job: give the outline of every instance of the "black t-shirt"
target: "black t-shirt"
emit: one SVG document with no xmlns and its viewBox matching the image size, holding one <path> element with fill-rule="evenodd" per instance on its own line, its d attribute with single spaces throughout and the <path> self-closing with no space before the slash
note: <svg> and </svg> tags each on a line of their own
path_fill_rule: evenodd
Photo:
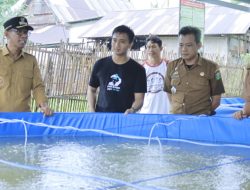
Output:
<svg viewBox="0 0 250 190">
<path fill-rule="evenodd" d="M 96 112 L 125 112 L 126 109 L 131 108 L 132 104 L 134 101 L 134 93 L 144 93 L 147 91 L 146 80 L 146 76 L 145 69 L 138 63 L 135 60 L 131 59 L 126 63 L 121 65 L 114 63 L 111 56 L 104 58 L 97 61 L 95 64 L 90 78 L 89 85 L 95 88 L 100 87 L 96 108 Z"/>
</svg>

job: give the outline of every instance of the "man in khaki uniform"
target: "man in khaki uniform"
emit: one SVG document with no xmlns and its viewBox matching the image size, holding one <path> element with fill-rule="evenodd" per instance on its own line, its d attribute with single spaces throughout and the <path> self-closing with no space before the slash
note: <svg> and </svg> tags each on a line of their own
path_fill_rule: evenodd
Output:
<svg viewBox="0 0 250 190">
<path fill-rule="evenodd" d="M 248 64 L 247 68 L 247 72 L 245 80 L 244 87 L 243 96 L 246 102 L 245 103 L 243 110 L 238 111 L 233 114 L 235 115 L 233 115 L 235 119 L 244 119 L 242 118 L 250 116 L 250 64 Z"/>
<path fill-rule="evenodd" d="M 198 50 L 201 46 L 201 31 L 195 27 L 188 26 L 182 28 L 179 32 L 179 50 L 182 57 L 169 63 L 165 80 L 165 91 L 168 92 L 171 103 L 172 108 L 171 113 L 178 114 L 204 114 L 211 115 L 215 113 L 215 109 L 220 105 L 221 94 L 225 92 L 221 77 L 221 75 L 217 64 L 200 56 Z"/>
<path fill-rule="evenodd" d="M 31 90 L 32 92 L 37 104 L 45 115 L 51 115 L 52 111 L 47 104 L 47 98 L 45 95 L 45 90 L 44 85 L 42 81 L 39 68 L 35 57 L 22 51 L 26 43 L 28 38 L 29 30 L 34 30 L 28 23 L 26 17 L 15 17 L 8 20 L 4 23 L 4 34 L 7 39 L 7 44 L 0 51 L 0 112 L 26 112 L 31 110 L 29 105 L 31 97 Z"/>
</svg>

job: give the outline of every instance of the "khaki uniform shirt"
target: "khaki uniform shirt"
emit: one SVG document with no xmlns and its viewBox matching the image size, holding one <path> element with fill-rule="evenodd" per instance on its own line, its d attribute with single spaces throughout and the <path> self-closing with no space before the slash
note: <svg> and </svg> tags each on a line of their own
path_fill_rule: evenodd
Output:
<svg viewBox="0 0 250 190">
<path fill-rule="evenodd" d="M 167 73 L 165 79 L 165 86 L 164 88 L 166 92 L 171 93 L 172 104 L 172 108 L 171 113 L 178 114 L 211 114 L 211 96 L 219 95 L 225 92 L 221 77 L 221 75 L 217 64 L 211 61 L 206 59 L 199 56 L 198 63 L 189 68 L 185 64 L 183 59 L 181 58 L 178 59 L 169 63 Z"/>
<path fill-rule="evenodd" d="M 246 77 L 245 80 L 244 87 L 243 96 L 247 102 L 250 102 L 250 64 L 248 64 Z"/>
<path fill-rule="evenodd" d="M 15 62 L 11 57 L 7 48 L 3 47 L 0 51 L 0 112 L 23 112 L 30 111 L 30 105 L 29 107 L 31 96 L 31 91 L 33 91 L 33 95 L 38 106 L 41 103 L 46 103 L 47 99 L 45 95 L 45 89 L 40 73 L 37 62 L 35 57 L 27 53 L 22 52 L 19 58 Z"/>
</svg>

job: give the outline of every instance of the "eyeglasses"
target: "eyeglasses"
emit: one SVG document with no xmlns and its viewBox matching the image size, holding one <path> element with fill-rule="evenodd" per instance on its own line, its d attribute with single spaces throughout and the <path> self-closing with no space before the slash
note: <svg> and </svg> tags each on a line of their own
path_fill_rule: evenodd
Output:
<svg viewBox="0 0 250 190">
<path fill-rule="evenodd" d="M 8 31 L 13 31 L 14 32 L 19 36 L 25 35 L 30 36 L 30 34 L 31 34 L 29 30 L 25 29 L 17 29 L 13 28 Z"/>
</svg>

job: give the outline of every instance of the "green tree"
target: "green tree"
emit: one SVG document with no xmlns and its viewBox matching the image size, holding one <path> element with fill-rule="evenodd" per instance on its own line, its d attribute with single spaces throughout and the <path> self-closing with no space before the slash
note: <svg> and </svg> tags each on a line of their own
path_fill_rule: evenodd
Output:
<svg viewBox="0 0 250 190">
<path fill-rule="evenodd" d="M 250 53 L 244 53 L 246 54 L 241 54 L 241 56 L 244 66 L 249 67 L 250 67 Z"/>
</svg>

